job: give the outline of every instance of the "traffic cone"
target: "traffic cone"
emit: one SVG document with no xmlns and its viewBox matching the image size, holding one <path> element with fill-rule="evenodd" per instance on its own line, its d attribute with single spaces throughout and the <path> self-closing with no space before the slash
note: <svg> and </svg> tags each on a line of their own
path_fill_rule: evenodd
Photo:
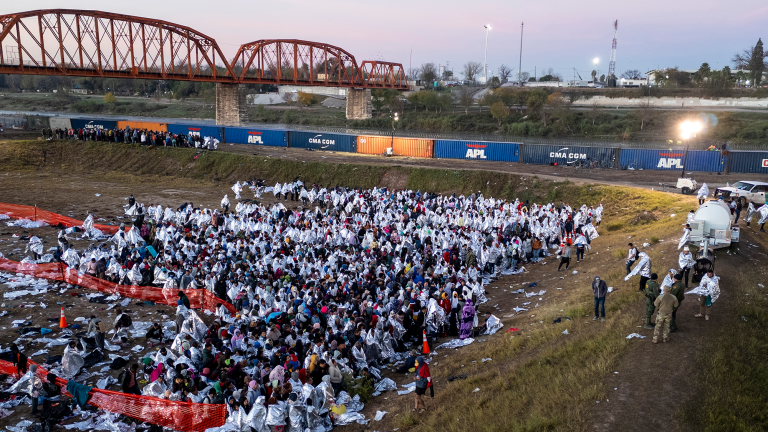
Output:
<svg viewBox="0 0 768 432">
<path fill-rule="evenodd" d="M 60 328 L 67 328 L 68 325 L 67 324 L 66 318 L 63 309 L 63 307 L 61 307 L 60 324 L 59 323 Z"/>
<path fill-rule="evenodd" d="M 423 331 L 423 348 L 422 353 L 425 354 L 429 354 L 430 352 L 429 346 L 428 344 L 427 337 L 425 331 Z"/>
</svg>

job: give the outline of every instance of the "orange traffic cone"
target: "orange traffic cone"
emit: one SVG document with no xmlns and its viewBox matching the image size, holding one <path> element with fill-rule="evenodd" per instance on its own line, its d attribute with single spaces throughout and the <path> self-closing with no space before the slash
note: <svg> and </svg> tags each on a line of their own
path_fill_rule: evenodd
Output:
<svg viewBox="0 0 768 432">
<path fill-rule="evenodd" d="M 426 335 L 425 331 L 423 331 L 423 348 L 422 353 L 425 354 L 429 354 L 430 352 L 430 351 Z"/>
<path fill-rule="evenodd" d="M 65 315 L 63 309 L 63 307 L 61 307 L 60 323 L 59 325 L 61 329 L 68 327 Z"/>
</svg>

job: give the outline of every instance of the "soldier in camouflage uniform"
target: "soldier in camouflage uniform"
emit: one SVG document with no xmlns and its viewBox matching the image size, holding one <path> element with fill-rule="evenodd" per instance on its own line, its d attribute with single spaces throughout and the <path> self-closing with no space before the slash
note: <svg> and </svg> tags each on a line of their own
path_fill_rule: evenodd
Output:
<svg viewBox="0 0 768 432">
<path fill-rule="evenodd" d="M 674 275 L 674 282 L 669 292 L 671 295 L 675 296 L 678 301 L 678 305 L 675 306 L 672 313 L 670 326 L 671 332 L 678 332 L 678 327 L 676 321 L 676 314 L 678 309 L 685 297 L 684 290 L 685 292 L 685 287 L 682 281 L 682 275 L 678 273 L 679 274 Z"/>
<path fill-rule="evenodd" d="M 657 283 L 658 276 L 655 272 L 650 276 L 650 280 L 646 284 L 645 292 L 646 300 L 646 318 L 644 326 L 645 329 L 652 329 L 654 328 L 651 322 L 651 317 L 655 311 L 655 307 L 654 302 L 658 297 L 660 293 L 658 282 Z"/>
<path fill-rule="evenodd" d="M 655 301 L 654 304 L 658 311 L 654 333 L 654 336 L 652 341 L 654 344 L 658 343 L 658 339 L 659 333 L 662 333 L 664 343 L 668 342 L 668 338 L 671 318 L 672 318 L 672 311 L 679 306 L 679 302 L 675 296 L 669 293 L 670 287 L 665 286 L 662 288 L 663 292 Z"/>
</svg>

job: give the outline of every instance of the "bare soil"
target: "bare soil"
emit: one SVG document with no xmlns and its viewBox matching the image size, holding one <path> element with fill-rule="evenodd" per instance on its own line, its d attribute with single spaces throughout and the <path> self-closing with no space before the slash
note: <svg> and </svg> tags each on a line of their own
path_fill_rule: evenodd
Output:
<svg viewBox="0 0 768 432">
<path fill-rule="evenodd" d="M 679 422 L 678 409 L 697 389 L 697 379 L 694 360 L 704 341 L 729 310 L 731 295 L 725 288 L 709 322 L 693 318 L 697 311 L 696 298 L 688 296 L 678 313 L 679 332 L 673 334 L 669 344 L 651 345 L 652 331 L 641 328 L 645 313 L 644 300 L 638 295 L 637 304 L 621 313 L 634 313 L 638 326 L 636 331 L 648 338 L 628 341 L 631 347 L 612 373 L 596 384 L 604 388 L 605 398 L 595 405 L 590 422 L 594 431 L 689 430 Z M 573 292 L 579 292 L 577 304 L 591 298 L 589 285 L 594 274 L 603 274 L 623 267 L 622 260 L 614 257 L 614 251 L 625 246 L 627 239 L 621 235 L 610 235 L 601 230 L 603 235 L 593 242 L 593 249 L 581 263 L 573 263 L 567 272 L 557 272 L 554 258 L 527 267 L 527 274 L 503 277 L 487 287 L 489 302 L 479 307 L 481 322 L 491 313 L 502 319 L 504 327 L 497 335 L 482 337 L 472 345 L 458 350 L 441 350 L 431 363 L 437 391 L 450 391 L 449 376 L 502 365 L 480 363 L 480 359 L 501 337 L 525 337 L 531 329 L 559 325 L 539 319 L 574 305 Z M 224 194 L 232 195 L 229 184 L 216 185 L 171 177 L 148 182 L 129 174 L 92 175 L 55 170 L 35 172 L 0 172 L 0 202 L 31 205 L 80 219 L 92 212 L 105 223 L 120 224 L 125 196 L 132 192 L 139 202 L 175 207 L 191 199 L 196 205 L 216 207 Z M 578 170 L 570 168 L 508 163 L 384 157 L 224 144 L 223 151 L 299 160 L 313 160 L 341 163 L 459 169 L 481 169 L 578 182 L 656 188 L 659 182 L 674 182 L 680 172 L 597 170 Z M 62 306 L 71 324 L 76 317 L 88 317 L 92 313 L 109 322 L 114 321 L 114 311 L 106 310 L 107 305 L 88 303 L 84 296 L 89 290 L 75 288 L 63 292 L 51 291 L 39 297 L 27 296 L 3 302 L 0 311 L 9 311 L 0 321 L 5 332 L 0 333 L 0 342 L 5 346 L 19 336 L 9 327 L 13 319 L 28 319 L 35 326 L 53 328 L 52 338 L 60 334 L 56 324 Z M 372 421 L 368 426 L 350 425 L 342 430 L 390 430 L 403 427 L 398 421 L 410 411 L 413 396 L 386 392 L 365 405 L 364 415 L 371 420 L 377 410 L 389 412 L 381 422 Z M 56 243 L 56 230 L 48 227 L 31 230 L 1 226 L 0 231 L 0 251 L 10 259 L 21 260 L 26 242 L 13 236 L 37 235 L 46 241 L 46 249 Z M 654 271 L 663 274 L 665 269 L 677 267 L 677 238 L 660 234 L 662 242 L 648 247 L 665 258 L 654 262 Z M 162 314 L 172 316 L 173 310 L 164 306 L 138 306 L 134 300 L 128 307 L 134 315 L 134 321 L 164 320 Z M 738 271 L 739 257 L 719 253 L 717 272 L 726 282 L 729 272 Z M 695 173 L 696 179 L 714 186 L 739 180 L 742 176 Z M 14 425 L 28 413 L 29 407 L 20 407 L 10 417 L 0 420 L 0 425 Z M 546 290 L 546 295 L 530 298 L 510 292 L 519 288 L 529 291 Z M 392 177 L 382 180 L 386 187 L 404 187 L 408 179 Z M 584 326 L 614 325 L 609 312 L 608 322 L 592 321 L 587 317 L 568 317 L 584 320 Z M 634 279 L 616 286 L 616 290 L 635 290 L 638 282 Z M 514 363 L 504 364 L 506 370 L 535 355 L 537 351 L 528 351 Z M 411 381 L 411 377 L 385 373 L 401 385 Z M 744 241 L 751 241 L 757 234 L 742 225 Z M 31 340 L 24 350 L 30 354 L 43 347 Z M 456 358 L 466 359 L 474 356 L 476 363 L 454 364 Z M 61 355 L 64 346 L 50 348 L 48 355 Z M 131 362 L 150 350 L 146 347 L 138 354 L 132 354 Z M 681 204 L 693 205 L 690 197 L 681 197 Z M 528 311 L 515 314 L 514 307 L 526 307 Z M 563 338 L 552 341 L 553 345 L 567 343 Z M 520 329 L 510 334 L 504 332 L 511 327 Z M 749 179 L 764 180 L 761 176 L 749 175 Z M 532 282 L 538 283 L 534 289 L 526 287 Z M 40 363 L 45 356 L 32 357 Z M 46 310 L 40 307 L 40 302 L 48 304 Z M 428 408 L 436 402 L 427 399 Z M 131 346 L 143 343 L 133 340 Z M 75 245 L 81 250 L 85 243 Z M 637 242 L 649 241 L 638 237 Z M 95 383 L 95 376 L 87 383 Z"/>
</svg>

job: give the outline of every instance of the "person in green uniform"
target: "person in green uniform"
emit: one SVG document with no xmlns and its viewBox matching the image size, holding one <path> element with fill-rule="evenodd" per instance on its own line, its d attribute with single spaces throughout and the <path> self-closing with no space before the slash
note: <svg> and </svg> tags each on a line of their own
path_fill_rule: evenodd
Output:
<svg viewBox="0 0 768 432">
<path fill-rule="evenodd" d="M 645 329 L 654 329 L 654 327 L 651 323 L 651 318 L 655 310 L 655 306 L 654 302 L 659 295 L 660 294 L 659 285 L 657 281 L 658 277 L 657 273 L 653 273 L 650 278 L 650 279 L 646 284 L 645 292 L 646 300 L 646 318 L 644 326 Z"/>
<path fill-rule="evenodd" d="M 676 323 L 676 313 L 685 297 L 684 290 L 685 292 L 685 287 L 682 281 L 682 275 L 678 273 L 674 277 L 675 282 L 673 284 L 671 289 L 670 294 L 676 297 L 678 301 L 678 305 L 674 308 L 672 313 L 670 327 L 670 331 L 674 333 L 679 329 Z"/>
</svg>

